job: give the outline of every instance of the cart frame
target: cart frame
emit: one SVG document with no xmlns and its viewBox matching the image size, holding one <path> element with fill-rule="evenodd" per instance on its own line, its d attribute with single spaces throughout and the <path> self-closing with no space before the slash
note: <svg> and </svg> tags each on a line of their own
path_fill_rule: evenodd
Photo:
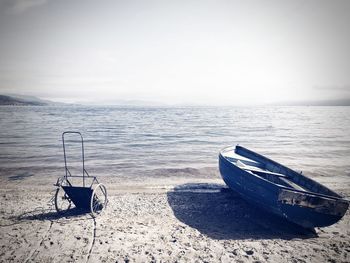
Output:
<svg viewBox="0 0 350 263">
<path fill-rule="evenodd" d="M 65 171 L 65 175 L 57 179 L 55 186 L 57 187 L 55 197 L 55 207 L 58 213 L 64 213 L 68 211 L 73 203 L 77 207 L 88 211 L 89 209 L 93 216 L 100 214 L 107 206 L 108 201 L 107 196 L 107 191 L 105 186 L 99 182 L 96 176 L 90 176 L 85 167 L 84 142 L 83 136 L 80 132 L 74 131 L 66 131 L 62 133 L 63 152 L 64 154 Z M 81 141 L 82 163 L 82 175 L 72 175 L 68 167 L 67 162 L 67 158 L 65 140 L 65 134 L 74 134 L 79 135 Z M 82 178 L 82 186 L 73 185 L 69 178 Z M 91 179 L 91 185 L 86 186 L 86 180 L 87 178 Z"/>
</svg>

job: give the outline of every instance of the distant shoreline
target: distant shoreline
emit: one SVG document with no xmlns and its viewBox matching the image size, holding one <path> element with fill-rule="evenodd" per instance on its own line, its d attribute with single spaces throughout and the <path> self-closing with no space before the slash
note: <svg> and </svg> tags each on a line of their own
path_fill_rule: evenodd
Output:
<svg viewBox="0 0 350 263">
<path fill-rule="evenodd" d="M 93 107 L 115 107 L 160 108 L 195 108 L 218 107 L 323 107 L 346 106 L 350 106 L 350 99 L 327 100 L 313 101 L 287 101 L 281 102 L 269 103 L 238 105 L 217 105 L 195 104 L 163 104 L 155 102 L 145 101 L 125 100 L 121 100 L 105 102 L 93 102 L 95 101 L 80 103 L 65 103 L 46 100 L 37 97 L 15 94 L 8 94 L 4 95 L 0 95 L 0 106 L 70 106 Z"/>
</svg>

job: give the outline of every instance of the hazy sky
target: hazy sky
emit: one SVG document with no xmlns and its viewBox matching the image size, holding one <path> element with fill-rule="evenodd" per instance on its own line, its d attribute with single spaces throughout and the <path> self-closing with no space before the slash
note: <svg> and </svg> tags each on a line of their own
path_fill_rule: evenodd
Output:
<svg viewBox="0 0 350 263">
<path fill-rule="evenodd" d="M 350 98 L 350 1 L 296 1 L 203 1 L 180 0 L 144 1 L 31 0 L 0 0 L 0 93 L 18 93 L 65 101 L 97 101 L 125 99 L 157 101 L 167 103 L 225 104 L 250 104 L 294 100 L 316 100 Z"/>
</svg>

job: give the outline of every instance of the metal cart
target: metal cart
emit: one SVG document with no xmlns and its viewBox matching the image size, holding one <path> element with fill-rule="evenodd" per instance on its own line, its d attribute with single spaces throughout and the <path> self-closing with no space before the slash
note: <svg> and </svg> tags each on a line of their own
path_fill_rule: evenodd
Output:
<svg viewBox="0 0 350 263">
<path fill-rule="evenodd" d="M 101 183 L 98 180 L 95 176 L 90 176 L 85 168 L 84 151 L 84 142 L 83 137 L 80 132 L 71 131 L 67 131 L 62 134 L 63 147 L 65 166 L 65 176 L 58 178 L 58 179 L 55 185 L 57 188 L 55 195 L 55 207 L 58 213 L 66 213 L 73 205 L 77 208 L 90 212 L 94 217 L 100 214 L 107 206 L 108 200 L 106 187 Z M 66 151 L 65 136 L 68 134 L 79 137 L 79 141 L 73 141 L 75 142 L 81 143 L 82 165 L 82 175 L 72 175 L 68 168 Z"/>
</svg>

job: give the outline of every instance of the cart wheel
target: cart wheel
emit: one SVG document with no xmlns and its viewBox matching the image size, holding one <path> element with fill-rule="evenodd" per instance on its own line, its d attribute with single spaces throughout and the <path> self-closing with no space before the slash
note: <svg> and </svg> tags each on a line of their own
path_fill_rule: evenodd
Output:
<svg viewBox="0 0 350 263">
<path fill-rule="evenodd" d="M 98 184 L 94 189 L 91 198 L 90 208 L 91 210 L 92 216 L 96 217 L 97 215 L 101 214 L 102 210 L 106 208 L 108 200 L 107 199 L 107 192 L 106 187 L 102 184 Z"/>
<path fill-rule="evenodd" d="M 67 212 L 70 208 L 72 203 L 70 199 L 63 189 L 64 188 L 58 187 L 55 194 L 55 207 L 57 212 L 62 214 Z"/>
</svg>

